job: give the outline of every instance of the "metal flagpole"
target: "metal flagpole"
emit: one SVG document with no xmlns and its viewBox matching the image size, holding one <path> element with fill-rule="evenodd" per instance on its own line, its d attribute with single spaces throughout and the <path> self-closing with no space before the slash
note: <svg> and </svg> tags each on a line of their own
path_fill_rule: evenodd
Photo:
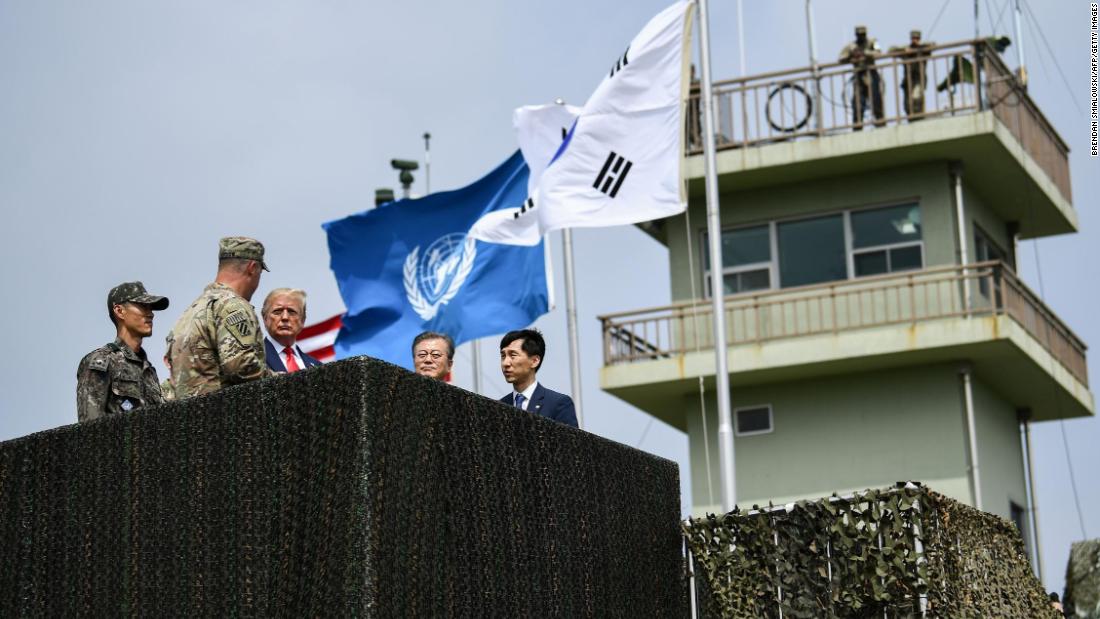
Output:
<svg viewBox="0 0 1100 619">
<path fill-rule="evenodd" d="M 808 36 L 809 51 L 811 71 L 814 81 L 814 113 L 816 129 L 823 134 L 822 109 L 822 99 L 820 89 L 820 81 L 819 70 L 816 53 L 815 32 L 811 0 L 806 0 L 805 8 Z"/>
<path fill-rule="evenodd" d="M 473 374 L 473 391 L 478 394 L 482 394 L 482 381 L 480 357 L 480 351 L 479 340 L 476 339 L 471 341 L 471 367 Z"/>
<path fill-rule="evenodd" d="M 719 426 L 718 432 L 720 463 L 720 476 L 723 511 L 732 511 L 736 503 L 736 490 L 733 433 L 732 429 L 723 288 L 721 277 L 712 275 L 711 289 L 715 354 L 715 371 Z M 721 233 L 715 150 L 713 98 L 710 60 L 708 4 L 707 0 L 698 0 L 700 29 L 701 92 L 704 125 L 703 140 L 704 150 L 706 202 L 709 256 L 711 265 L 722 265 Z"/>
<path fill-rule="evenodd" d="M 744 39 L 743 0 L 737 0 L 737 14 L 738 32 L 739 54 L 739 66 L 740 72 L 739 77 L 746 78 L 746 64 Z"/>
<path fill-rule="evenodd" d="M 582 409 L 582 397 L 580 363 L 580 348 L 577 322 L 574 259 L 572 237 L 572 232 L 570 228 L 562 228 L 564 274 L 566 293 L 566 314 L 569 345 L 571 380 L 571 392 L 579 428 L 584 429 Z M 554 104 L 565 106 L 564 99 L 559 97 L 554 100 Z M 563 127 L 563 140 L 565 130 Z"/>
<path fill-rule="evenodd" d="M 1027 85 L 1027 76 L 1022 35 L 1020 1 L 1016 0 L 1015 4 L 1014 19 L 1015 31 L 1016 39 L 1015 43 L 1017 51 L 1019 70 L 1018 77 L 1022 87 L 1026 89 Z M 991 35 L 996 35 L 996 33 L 991 33 Z"/>
<path fill-rule="evenodd" d="M 569 228 L 562 229 L 564 273 L 566 293 L 566 307 L 567 327 L 569 340 L 572 396 L 579 428 L 584 429 L 582 410 L 579 340 L 577 321 L 572 232 Z"/>
<path fill-rule="evenodd" d="M 425 146 L 425 195 L 430 194 L 430 144 L 431 134 L 426 131 L 423 135 Z"/>
</svg>

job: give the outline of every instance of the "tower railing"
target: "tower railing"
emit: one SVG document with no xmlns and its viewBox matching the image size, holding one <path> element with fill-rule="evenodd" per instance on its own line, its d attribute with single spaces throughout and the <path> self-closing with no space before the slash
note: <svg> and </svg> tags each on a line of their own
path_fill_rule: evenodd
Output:
<svg viewBox="0 0 1100 619">
<path fill-rule="evenodd" d="M 719 81 L 714 84 L 714 108 L 716 112 L 716 145 L 719 150 L 753 147 L 785 141 L 802 140 L 991 110 L 1049 177 L 1067 200 L 1071 199 L 1068 159 L 1069 149 L 993 47 L 986 40 L 965 40 L 926 47 L 918 57 L 901 52 L 884 53 L 875 60 L 874 71 L 839 62 L 818 65 L 816 73 L 810 66 Z M 698 84 L 693 82 L 685 114 L 685 149 L 688 156 L 703 152 Z"/>
<path fill-rule="evenodd" d="M 994 261 L 925 269 L 804 286 L 727 296 L 725 302 L 727 341 L 733 346 L 894 325 L 923 323 L 947 318 L 969 316 L 1007 316 L 1020 325 L 1080 382 L 1087 386 L 1086 345 L 1003 262 Z M 603 334 L 604 366 L 668 358 L 713 348 L 711 306 L 705 299 L 600 316 Z M 963 282 L 969 282 L 970 295 L 965 294 Z"/>
</svg>

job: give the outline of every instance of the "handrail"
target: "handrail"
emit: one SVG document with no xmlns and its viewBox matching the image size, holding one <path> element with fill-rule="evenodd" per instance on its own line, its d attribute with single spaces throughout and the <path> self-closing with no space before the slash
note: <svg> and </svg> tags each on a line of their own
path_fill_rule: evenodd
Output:
<svg viewBox="0 0 1100 619">
<path fill-rule="evenodd" d="M 1004 125 L 1069 201 L 1072 192 L 1069 180 L 1068 146 L 988 42 L 979 38 L 927 46 L 917 55 L 904 49 L 879 54 L 873 67 L 857 68 L 849 62 L 831 62 L 722 80 L 714 83 L 716 149 L 720 150 L 746 148 L 794 140 L 814 139 L 849 131 L 860 131 L 868 125 L 879 127 L 919 122 L 927 119 L 993 111 L 996 119 Z M 686 102 L 684 148 L 685 157 L 701 154 L 702 136 L 699 83 L 693 82 Z"/>
<path fill-rule="evenodd" d="M 1086 343 L 1048 308 L 1039 297 L 1001 261 L 961 264 L 782 289 L 725 296 L 724 307 L 730 345 L 762 342 L 777 339 L 853 331 L 865 328 L 914 323 L 943 318 L 994 315 L 1010 317 L 1033 337 L 1078 380 L 1087 386 Z M 668 305 L 600 315 L 603 333 L 605 365 L 670 357 L 713 345 L 710 320 L 698 320 L 712 311 L 709 302 L 683 301 Z"/>
</svg>

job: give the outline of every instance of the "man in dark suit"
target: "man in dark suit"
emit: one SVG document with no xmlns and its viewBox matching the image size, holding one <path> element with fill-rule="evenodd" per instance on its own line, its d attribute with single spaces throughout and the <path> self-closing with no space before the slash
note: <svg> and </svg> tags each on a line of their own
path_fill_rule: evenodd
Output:
<svg viewBox="0 0 1100 619">
<path fill-rule="evenodd" d="M 262 309 L 262 315 L 268 335 L 265 339 L 265 354 L 267 366 L 274 371 L 291 373 L 305 368 L 321 365 L 321 362 L 302 351 L 296 343 L 296 338 L 303 328 L 306 316 L 305 292 L 299 289 L 277 288 L 269 293 L 265 299 Z"/>
<path fill-rule="evenodd" d="M 516 407 L 574 427 L 578 427 L 574 404 L 569 396 L 547 389 L 538 383 L 536 376 L 545 356 L 545 342 L 541 333 L 533 328 L 508 332 L 502 339 L 500 349 L 501 368 L 506 381 L 513 386 L 513 392 L 502 397 L 500 401 Z"/>
</svg>

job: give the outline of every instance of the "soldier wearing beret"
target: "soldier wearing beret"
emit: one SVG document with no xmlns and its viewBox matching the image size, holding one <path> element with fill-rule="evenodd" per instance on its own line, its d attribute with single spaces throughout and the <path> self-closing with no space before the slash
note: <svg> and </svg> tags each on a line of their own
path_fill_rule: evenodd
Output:
<svg viewBox="0 0 1100 619">
<path fill-rule="evenodd" d="M 169 336 L 169 358 L 175 399 L 181 400 L 197 395 L 213 392 L 225 387 L 274 375 L 266 366 L 264 348 L 258 320 L 250 300 L 258 287 L 262 271 L 268 270 L 264 260 L 264 247 L 259 241 L 245 237 L 226 237 L 219 241 L 219 264 L 216 278 L 178 319 Z"/>
<path fill-rule="evenodd" d="M 78 420 L 83 422 L 109 415 L 127 413 L 141 407 L 161 404 L 163 400 L 155 368 L 151 365 L 141 344 L 144 338 L 152 334 L 153 312 L 166 309 L 170 303 L 166 297 L 148 294 L 142 282 L 128 282 L 115 287 L 109 292 L 107 302 L 108 315 L 116 328 L 116 340 L 87 354 L 79 364 L 77 375 L 77 398 Z"/>
</svg>

